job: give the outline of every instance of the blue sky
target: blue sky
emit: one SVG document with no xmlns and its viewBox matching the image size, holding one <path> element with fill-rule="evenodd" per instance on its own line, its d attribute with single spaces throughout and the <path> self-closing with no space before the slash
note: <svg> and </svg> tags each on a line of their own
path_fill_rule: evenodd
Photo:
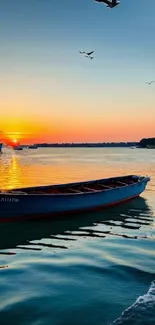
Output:
<svg viewBox="0 0 155 325">
<path fill-rule="evenodd" d="M 132 126 L 133 116 L 137 119 L 139 134 L 135 133 L 136 138 L 142 136 L 144 120 L 148 129 L 146 133 L 151 136 L 153 129 L 152 120 L 155 116 L 155 86 L 147 87 L 144 81 L 155 79 L 155 0 L 122 0 L 119 6 L 111 10 L 107 9 L 104 4 L 100 4 L 90 0 L 0 0 L 0 39 L 1 43 L 0 58 L 0 67 L 1 75 L 0 80 L 2 104 L 5 117 L 14 113 L 22 118 L 38 114 L 41 119 L 44 112 L 44 120 L 53 119 L 57 125 L 62 124 L 62 116 L 65 122 L 70 118 L 75 123 L 83 120 L 88 121 L 88 127 L 87 137 L 89 141 L 89 131 L 94 122 L 95 128 L 100 127 L 100 121 L 105 119 L 107 125 L 113 117 L 119 125 L 120 120 L 127 125 L 128 120 Z M 78 50 L 84 50 L 88 51 L 95 50 L 94 60 L 90 61 L 79 55 Z M 105 136 L 112 140 L 119 138 L 117 134 L 109 133 Z M 124 133 L 119 136 L 129 138 L 129 129 L 128 134 Z M 140 127 L 140 117 L 143 121 Z M 5 100 L 7 95 L 9 99 Z M 150 116 L 148 120 L 148 111 Z"/>
</svg>

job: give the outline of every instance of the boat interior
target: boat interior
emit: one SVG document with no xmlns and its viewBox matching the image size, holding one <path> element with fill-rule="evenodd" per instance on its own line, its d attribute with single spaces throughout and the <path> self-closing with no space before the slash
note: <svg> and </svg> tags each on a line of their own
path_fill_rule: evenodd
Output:
<svg viewBox="0 0 155 325">
<path fill-rule="evenodd" d="M 19 194 L 17 195 L 24 194 L 43 195 L 70 194 L 78 194 L 83 193 L 98 192 L 102 192 L 106 190 L 109 190 L 117 188 L 124 187 L 137 183 L 139 179 L 139 177 L 131 176 L 127 176 L 125 177 L 117 178 L 113 178 L 101 180 L 91 181 L 85 182 L 60 185 L 47 186 L 41 187 L 35 187 L 19 189 L 8 191 L 5 192 L 8 194 Z"/>
</svg>

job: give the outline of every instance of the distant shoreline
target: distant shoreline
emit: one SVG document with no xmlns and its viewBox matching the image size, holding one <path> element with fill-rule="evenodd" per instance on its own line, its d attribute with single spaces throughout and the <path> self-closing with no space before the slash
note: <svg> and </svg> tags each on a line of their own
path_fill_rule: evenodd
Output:
<svg viewBox="0 0 155 325">
<path fill-rule="evenodd" d="M 139 142 L 116 142 L 118 143 L 112 142 L 108 142 L 110 143 L 36 143 L 35 145 L 39 148 L 51 148 L 49 147 L 56 148 L 98 148 L 105 147 L 103 148 L 112 147 L 135 147 L 139 146 Z M 24 147 L 28 146 L 30 145 L 21 145 Z"/>
</svg>

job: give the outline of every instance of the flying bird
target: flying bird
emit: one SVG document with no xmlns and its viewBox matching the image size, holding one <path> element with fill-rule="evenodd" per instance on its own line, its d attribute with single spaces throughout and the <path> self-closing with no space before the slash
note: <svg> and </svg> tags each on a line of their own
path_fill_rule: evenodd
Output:
<svg viewBox="0 0 155 325">
<path fill-rule="evenodd" d="M 84 56 L 90 59 L 91 60 L 95 57 L 89 56 Z"/>
<path fill-rule="evenodd" d="M 83 51 L 79 51 L 80 54 L 87 54 L 85 55 L 89 56 L 94 53 L 94 51 L 88 52 Z"/>
<path fill-rule="evenodd" d="M 153 83 L 155 83 L 155 81 L 151 80 L 153 81 L 148 82 L 144 82 L 150 85 Z"/>
<path fill-rule="evenodd" d="M 109 1 L 111 0 L 94 0 L 95 2 L 104 3 L 107 7 L 112 9 L 113 8 L 120 4 L 120 1 L 115 0 Z"/>
<path fill-rule="evenodd" d="M 90 52 L 86 53 L 88 52 L 84 52 L 88 55 L 86 56 L 89 56 L 95 52 L 93 51 Z"/>
</svg>

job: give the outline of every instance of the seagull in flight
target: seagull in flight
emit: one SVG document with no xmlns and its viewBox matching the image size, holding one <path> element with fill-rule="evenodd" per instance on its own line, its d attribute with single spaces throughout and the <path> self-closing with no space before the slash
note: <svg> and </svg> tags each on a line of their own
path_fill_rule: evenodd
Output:
<svg viewBox="0 0 155 325">
<path fill-rule="evenodd" d="M 113 8 L 120 4 L 120 1 L 115 0 L 109 1 L 111 0 L 94 0 L 95 2 L 104 3 L 107 7 L 112 9 Z"/>
<path fill-rule="evenodd" d="M 144 82 L 150 85 L 153 83 L 155 83 L 155 81 L 151 80 L 153 81 L 148 82 Z"/>
<path fill-rule="evenodd" d="M 94 53 L 94 51 L 88 52 L 83 51 L 79 51 L 80 54 L 87 54 L 85 55 L 89 56 Z"/>
<path fill-rule="evenodd" d="M 87 54 L 87 52 L 85 53 L 89 56 L 95 52 L 93 51 L 89 52 Z"/>
<path fill-rule="evenodd" d="M 85 56 L 85 57 L 90 59 L 91 60 L 95 57 L 91 56 L 87 56 L 89 55 Z"/>
</svg>

